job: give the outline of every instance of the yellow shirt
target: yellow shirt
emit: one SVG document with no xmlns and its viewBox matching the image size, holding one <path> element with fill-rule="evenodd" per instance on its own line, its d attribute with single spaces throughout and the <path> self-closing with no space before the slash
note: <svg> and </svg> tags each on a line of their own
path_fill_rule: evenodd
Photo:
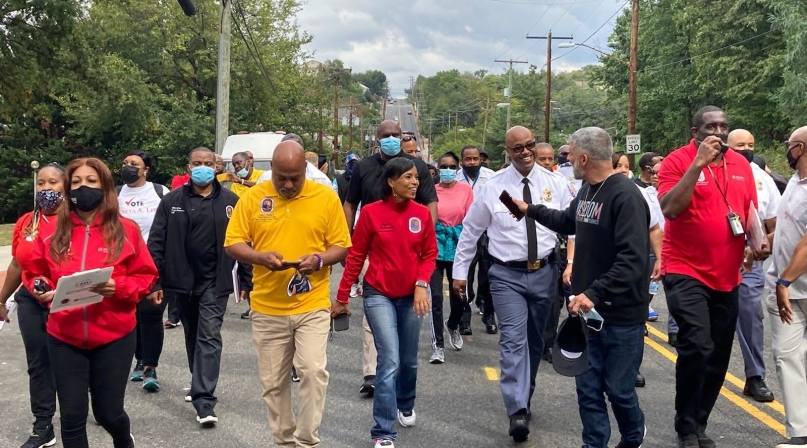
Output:
<svg viewBox="0 0 807 448">
<path fill-rule="evenodd" d="M 247 192 L 253 187 L 249 187 L 233 182 L 231 186 L 231 191 L 241 198 Z M 251 174 L 247 180 L 247 181 L 256 182 L 258 179 L 264 172 L 263 170 L 255 169 L 253 168 Z"/>
<path fill-rule="evenodd" d="M 226 173 L 222 173 L 217 175 L 216 174 L 216 178 L 219 183 L 229 182 L 229 175 Z"/>
<path fill-rule="evenodd" d="M 348 248 L 352 245 L 340 200 L 330 188 L 307 179 L 299 196 L 289 200 L 280 196 L 275 189 L 273 182 L 263 182 L 249 189 L 236 205 L 228 226 L 224 246 L 228 247 L 240 243 L 252 243 L 252 248 L 260 252 L 277 252 L 286 260 L 297 260 L 305 255 L 323 252 L 332 246 Z M 263 266 L 255 265 L 253 271 L 253 290 L 250 297 L 250 305 L 253 310 L 268 315 L 281 316 L 299 314 L 330 307 L 330 269 L 324 268 L 307 276 L 311 284 L 311 291 L 290 296 L 288 292 L 290 282 L 295 274 L 295 269 L 273 272 Z"/>
</svg>

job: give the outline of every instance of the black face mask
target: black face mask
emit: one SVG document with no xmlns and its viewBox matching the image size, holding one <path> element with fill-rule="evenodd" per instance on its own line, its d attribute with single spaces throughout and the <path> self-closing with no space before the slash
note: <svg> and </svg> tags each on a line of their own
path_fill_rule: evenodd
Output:
<svg viewBox="0 0 807 448">
<path fill-rule="evenodd" d="M 100 204 L 104 196 L 103 189 L 90 187 L 84 185 L 76 189 L 70 190 L 70 199 L 73 205 L 80 211 L 87 212 L 94 210 Z"/>
<path fill-rule="evenodd" d="M 564 164 L 568 162 L 568 154 L 559 154 L 557 158 L 558 164 L 560 165 Z"/>
<path fill-rule="evenodd" d="M 792 150 L 795 149 L 795 146 L 789 150 L 788 151 L 786 155 L 790 168 L 795 170 L 798 161 L 801 156 L 795 158 L 792 154 Z"/>
<path fill-rule="evenodd" d="M 476 178 L 481 169 L 481 165 L 477 165 L 475 166 L 471 166 L 463 167 L 463 171 L 467 174 L 473 178 Z"/>
<path fill-rule="evenodd" d="M 138 181 L 140 176 L 139 175 L 139 168 L 135 166 L 127 165 L 122 167 L 120 174 L 122 181 L 126 184 L 132 184 Z"/>
<path fill-rule="evenodd" d="M 749 150 L 739 150 L 735 149 L 735 152 L 744 157 L 749 163 L 753 161 L 754 157 L 754 155 L 753 151 Z"/>
</svg>

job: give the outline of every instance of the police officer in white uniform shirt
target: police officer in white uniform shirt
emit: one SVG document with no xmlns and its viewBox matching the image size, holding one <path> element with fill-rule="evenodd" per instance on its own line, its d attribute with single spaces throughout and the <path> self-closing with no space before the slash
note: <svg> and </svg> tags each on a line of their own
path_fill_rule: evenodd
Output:
<svg viewBox="0 0 807 448">
<path fill-rule="evenodd" d="M 563 145 L 558 150 L 558 165 L 557 172 L 567 179 L 572 186 L 574 195 L 576 195 L 582 185 L 582 179 L 576 179 L 573 173 L 572 163 L 568 162 L 569 150 L 569 145 Z"/>
<path fill-rule="evenodd" d="M 311 180 L 329 187 L 332 187 L 332 182 L 330 178 L 311 163 L 307 162 L 305 178 Z M 304 147 L 303 141 L 297 134 L 289 133 L 284 136 L 281 140 L 281 142 L 292 140 Z M 272 176 L 271 170 L 267 170 L 257 179 L 256 185 L 262 182 L 271 180 Z"/>
<path fill-rule="evenodd" d="M 765 383 L 766 371 L 764 361 L 764 332 L 762 315 L 760 309 L 764 286 L 763 262 L 746 263 L 743 272 L 743 278 L 739 292 L 739 310 L 737 328 L 738 339 L 743 357 L 746 381 L 743 393 L 760 402 L 773 402 L 774 396 Z M 774 233 L 776 224 L 776 213 L 781 197 L 772 177 L 753 162 L 754 137 L 748 130 L 736 129 L 728 135 L 728 145 L 750 162 L 757 188 L 758 212 L 767 233 Z"/>
<path fill-rule="evenodd" d="M 543 333 L 551 303 L 554 298 L 558 272 L 554 260 L 556 235 L 530 218 L 514 219 L 509 210 L 499 199 L 503 192 L 529 203 L 541 204 L 556 210 L 565 210 L 573 198 L 567 180 L 558 174 L 544 169 L 535 163 L 535 139 L 531 131 L 521 126 L 515 126 L 506 133 L 505 140 L 507 154 L 513 163 L 499 172 L 482 186 L 463 222 L 463 229 L 457 247 L 453 272 L 455 292 L 465 298 L 468 268 L 475 252 L 477 240 L 487 230 L 489 241 L 489 252 L 493 262 L 489 272 L 491 294 L 499 321 L 501 378 L 500 385 L 510 423 L 509 434 L 517 442 L 525 441 L 529 433 L 530 403 L 535 387 L 535 380 L 543 348 Z"/>
</svg>

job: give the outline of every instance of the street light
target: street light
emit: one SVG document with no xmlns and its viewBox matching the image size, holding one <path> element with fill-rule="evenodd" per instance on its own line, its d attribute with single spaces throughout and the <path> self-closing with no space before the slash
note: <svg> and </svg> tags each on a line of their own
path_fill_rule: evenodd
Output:
<svg viewBox="0 0 807 448">
<path fill-rule="evenodd" d="M 496 105 L 498 108 L 502 108 L 510 106 L 510 103 L 508 102 L 506 103 L 499 103 Z"/>
<path fill-rule="evenodd" d="M 36 209 L 36 185 L 37 171 L 40 166 L 39 162 L 35 160 L 33 161 L 32 161 L 30 165 L 32 169 L 33 173 L 33 182 L 34 202 L 34 209 Z"/>
</svg>

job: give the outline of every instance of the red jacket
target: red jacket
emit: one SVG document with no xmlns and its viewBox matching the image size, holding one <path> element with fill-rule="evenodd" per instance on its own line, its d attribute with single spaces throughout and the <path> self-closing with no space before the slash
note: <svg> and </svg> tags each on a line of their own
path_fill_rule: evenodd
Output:
<svg viewBox="0 0 807 448">
<path fill-rule="evenodd" d="M 190 181 L 190 174 L 186 174 L 182 175 L 176 175 L 172 178 L 171 183 L 171 190 L 174 190 L 181 187 L 186 184 Z"/>
<path fill-rule="evenodd" d="M 414 292 L 416 282 L 420 280 L 428 283 L 435 268 L 438 251 L 434 224 L 428 208 L 411 200 L 396 204 L 391 197 L 382 201 L 378 201 L 362 207 L 360 216 L 352 237 L 353 246 L 349 250 L 344 271 L 337 295 L 337 300 L 343 303 L 348 303 L 351 286 L 357 281 L 365 261 L 369 254 L 369 266 L 364 278 L 366 283 L 376 289 L 387 298 L 394 299 L 411 296 Z"/>
<path fill-rule="evenodd" d="M 119 218 L 124 228 L 125 239 L 119 258 L 110 264 L 104 262 L 108 255 L 108 250 L 103 238 L 100 216 L 88 227 L 74 214 L 70 214 L 74 227 L 70 252 L 60 264 L 53 260 L 49 250 L 52 234 L 38 236 L 33 252 L 33 262 L 30 284 L 26 285 L 32 292 L 35 278 L 43 277 L 55 287 L 59 278 L 85 270 L 113 266 L 112 278 L 116 284 L 114 296 L 107 297 L 99 303 L 50 314 L 47 323 L 48 333 L 59 340 L 83 349 L 92 349 L 114 341 L 128 335 L 136 326 L 136 303 L 146 296 L 156 282 L 158 273 L 136 223 L 126 218 Z"/>
</svg>

